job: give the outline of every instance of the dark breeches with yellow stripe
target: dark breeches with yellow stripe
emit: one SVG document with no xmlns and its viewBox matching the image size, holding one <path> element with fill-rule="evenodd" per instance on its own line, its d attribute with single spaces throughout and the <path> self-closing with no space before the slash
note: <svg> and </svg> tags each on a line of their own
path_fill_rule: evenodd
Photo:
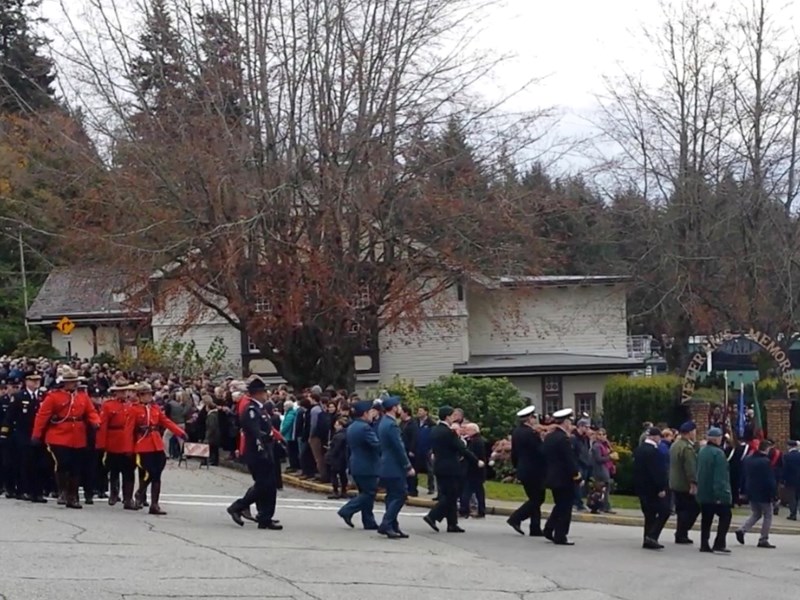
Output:
<svg viewBox="0 0 800 600">
<path fill-rule="evenodd" d="M 77 476 L 81 475 L 84 465 L 86 452 L 85 448 L 74 448 L 56 445 L 48 445 L 47 448 L 52 458 L 54 465 L 54 471 L 58 474 L 62 475 Z"/>
<path fill-rule="evenodd" d="M 149 483 L 160 483 L 162 473 L 166 465 L 167 457 L 162 450 L 157 452 L 137 453 L 136 464 L 140 471 L 140 480 Z"/>
</svg>

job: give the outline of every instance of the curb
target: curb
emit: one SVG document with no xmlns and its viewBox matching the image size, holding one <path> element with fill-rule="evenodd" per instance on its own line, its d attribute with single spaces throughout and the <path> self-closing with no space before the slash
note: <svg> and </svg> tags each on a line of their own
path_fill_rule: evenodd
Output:
<svg viewBox="0 0 800 600">
<path fill-rule="evenodd" d="M 580 523 L 611 525 L 633 527 L 643 527 L 644 519 L 640 517 L 617 515 L 596 515 L 573 512 L 572 521 Z M 331 485 L 306 480 L 284 473 L 282 477 L 284 485 L 294 488 L 318 494 L 329 494 L 333 491 Z M 487 515 L 502 516 L 509 516 L 516 510 L 509 507 L 487 504 L 486 509 Z M 414 497 L 408 497 L 405 505 L 421 508 L 433 508 L 436 503 L 429 499 Z M 789 527 L 773 524 L 769 532 L 778 535 L 800 535 L 800 528 Z M 219 465 L 248 474 L 247 468 L 239 462 L 221 460 Z M 675 529 L 675 523 L 671 518 L 666 525 L 664 529 Z M 383 502 L 386 494 L 379 493 L 376 497 L 376 501 Z M 550 510 L 542 510 L 542 518 L 549 517 Z M 740 524 L 744 519 L 737 520 L 735 516 L 731 529 L 732 533 L 734 524 Z M 356 496 L 355 492 L 349 491 L 348 496 Z"/>
</svg>

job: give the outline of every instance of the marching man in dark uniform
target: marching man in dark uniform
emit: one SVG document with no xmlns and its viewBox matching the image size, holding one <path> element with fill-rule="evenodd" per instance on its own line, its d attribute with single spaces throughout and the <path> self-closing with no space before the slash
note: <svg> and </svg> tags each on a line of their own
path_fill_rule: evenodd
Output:
<svg viewBox="0 0 800 600">
<path fill-rule="evenodd" d="M 660 535 L 670 515 L 669 486 L 669 479 L 668 468 L 658 447 L 661 440 L 661 432 L 658 428 L 652 427 L 646 432 L 646 436 L 640 446 L 633 453 L 634 465 L 633 475 L 636 492 L 639 497 L 642 512 L 644 516 L 644 534 L 643 549 L 659 550 L 665 547 L 659 543 Z"/>
<path fill-rule="evenodd" d="M 98 435 L 98 441 L 104 449 L 104 462 L 110 478 L 110 494 L 108 502 L 111 507 L 120 501 L 120 477 L 122 481 L 122 491 L 123 509 L 134 510 L 133 493 L 135 482 L 134 427 L 134 406 L 129 397 L 134 393 L 135 387 L 124 381 L 120 381 L 107 390 L 114 395 L 103 403 L 100 413 L 101 425 Z"/>
<path fill-rule="evenodd" d="M 354 527 L 352 519 L 355 514 L 360 512 L 364 530 L 377 530 L 378 526 L 373 511 L 378 486 L 381 452 L 381 444 L 375 431 L 371 424 L 375 413 L 372 401 L 361 401 L 354 404 L 352 413 L 355 420 L 347 427 L 347 445 L 350 452 L 349 471 L 354 480 L 358 490 L 358 495 L 347 502 L 337 513 L 350 528 Z"/>
<path fill-rule="evenodd" d="M 465 532 L 458 525 L 458 514 L 457 505 L 460 492 L 461 482 L 465 475 L 460 463 L 462 458 L 475 464 L 482 469 L 485 464 L 466 448 L 465 444 L 451 427 L 454 418 L 454 409 L 448 406 L 439 408 L 439 423 L 431 430 L 430 439 L 433 456 L 434 473 L 439 487 L 439 497 L 437 503 L 423 519 L 434 531 L 439 532 L 437 523 L 445 518 L 447 522 L 447 532 L 454 533 Z"/>
<path fill-rule="evenodd" d="M 248 383 L 249 403 L 240 414 L 240 425 L 244 443 L 243 459 L 254 481 L 254 485 L 248 489 L 244 496 L 233 503 L 227 510 L 232 519 L 241 526 L 243 525 L 242 512 L 255 502 L 258 512 L 256 519 L 259 529 L 280 530 L 284 528 L 273 519 L 276 507 L 277 487 L 275 471 L 272 429 L 272 423 L 264 408 L 267 397 L 267 385 L 260 379 L 254 379 Z"/>
<path fill-rule="evenodd" d="M 25 376 L 25 386 L 13 396 L 4 422 L 0 430 L 0 438 L 7 439 L 9 455 L 17 488 L 16 497 L 38 503 L 47 503 L 43 496 L 45 457 L 41 448 L 32 444 L 32 435 L 36 416 L 40 404 L 38 387 L 42 377 L 34 372 Z"/>
<path fill-rule="evenodd" d="M 580 482 L 581 478 L 577 462 L 570 439 L 571 420 L 573 413 L 573 409 L 563 409 L 552 414 L 557 427 L 545 437 L 542 447 L 546 465 L 546 486 L 552 490 L 554 506 L 544 529 L 544 536 L 557 545 L 569 546 L 574 545 L 568 538 L 572 515 L 575 485 Z"/>
<path fill-rule="evenodd" d="M 528 499 L 525 503 L 518 508 L 509 518 L 507 522 L 518 534 L 525 535 L 520 524 L 530 518 L 530 536 L 539 537 L 543 535 L 541 524 L 541 507 L 545 497 L 544 479 L 545 475 L 545 463 L 542 448 L 543 441 L 540 434 L 536 429 L 537 425 L 536 411 L 534 406 L 529 406 L 516 413 L 521 423 L 513 430 L 512 437 L 511 460 L 516 472 L 516 477 L 521 483 Z"/>
<path fill-rule="evenodd" d="M 389 397 L 382 402 L 385 413 L 378 426 L 378 436 L 381 447 L 381 456 L 379 474 L 382 485 L 386 490 L 386 509 L 383 520 L 378 529 L 378 533 L 385 535 L 390 539 L 409 538 L 399 527 L 398 516 L 406 500 L 408 487 L 407 479 L 415 474 L 407 454 L 402 439 L 400 428 L 397 422 L 399 411 L 400 399 L 396 397 Z"/>
<path fill-rule="evenodd" d="M 77 390 L 79 375 L 70 369 L 65 369 L 60 377 L 63 387 L 48 392 L 39 409 L 35 420 L 31 443 L 38 447 L 43 442 L 47 444 L 48 450 L 53 457 L 59 494 L 68 508 L 78 509 L 83 507 L 79 502 L 78 491 L 86 458 L 87 440 L 87 428 L 99 428 L 100 419 L 87 393 Z"/>
</svg>

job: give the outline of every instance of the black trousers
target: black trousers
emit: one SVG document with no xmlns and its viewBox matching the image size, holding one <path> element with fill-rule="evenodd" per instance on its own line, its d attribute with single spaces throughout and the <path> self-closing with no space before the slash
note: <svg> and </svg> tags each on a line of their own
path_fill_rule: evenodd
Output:
<svg viewBox="0 0 800 600">
<path fill-rule="evenodd" d="M 509 517 L 509 521 L 518 525 L 530 518 L 530 532 L 534 534 L 541 534 L 541 507 L 545 499 L 545 489 L 542 481 L 527 481 L 522 483 L 525 492 L 528 500 L 523 504 Z"/>
<path fill-rule="evenodd" d="M 33 496 L 42 496 L 48 469 L 51 463 L 43 446 L 35 446 L 28 442 L 17 442 L 15 457 L 16 479 L 19 492 Z"/>
<path fill-rule="evenodd" d="M 17 489 L 16 478 L 14 443 L 12 439 L 0 440 L 0 491 L 4 490 L 10 494 L 15 494 Z"/>
<path fill-rule="evenodd" d="M 668 495 L 663 498 L 656 496 L 649 497 L 641 496 L 639 499 L 642 512 L 644 516 L 644 530 L 643 534 L 645 538 L 649 538 L 657 542 L 670 515 L 670 499 Z"/>
<path fill-rule="evenodd" d="M 446 476 L 437 476 L 438 492 L 438 498 L 437 503 L 428 515 L 436 522 L 446 519 L 448 528 L 457 526 L 458 522 L 458 500 L 460 495 L 461 483 L 458 477 Z"/>
<path fill-rule="evenodd" d="M 136 464 L 134 455 L 129 455 L 117 453 L 107 453 L 105 457 L 105 468 L 107 469 L 111 483 L 116 485 L 115 489 L 119 489 L 119 481 L 121 476 L 123 482 L 134 482 L 135 478 L 135 472 Z"/>
<path fill-rule="evenodd" d="M 694 525 L 700 512 L 700 508 L 698 504 L 695 496 L 685 492 L 678 492 L 674 492 L 676 517 L 677 517 L 675 537 L 676 540 L 687 539 L 688 533 Z"/>
<path fill-rule="evenodd" d="M 161 483 L 161 476 L 166 465 L 167 459 L 165 454 L 161 450 L 156 452 L 146 452 L 137 454 L 137 465 L 140 470 L 140 482 L 148 483 Z"/>
<path fill-rule="evenodd" d="M 551 514 L 547 521 L 544 529 L 546 533 L 552 532 L 553 541 L 559 542 L 566 541 L 569 533 L 571 523 L 573 504 L 575 497 L 575 489 L 572 485 L 568 487 L 552 489 L 554 504 Z"/>
<path fill-rule="evenodd" d="M 268 523 L 274 518 L 277 498 L 275 467 L 271 461 L 260 456 L 249 460 L 246 456 L 245 463 L 254 481 L 254 485 L 249 488 L 243 497 L 233 503 L 237 509 L 244 510 L 255 502 L 258 513 L 256 518 L 259 523 Z"/>
<path fill-rule="evenodd" d="M 101 454 L 94 448 L 87 448 L 85 452 L 85 458 L 81 475 L 81 485 L 86 495 L 90 497 L 95 494 L 100 478 L 100 468 L 102 468 Z"/>
<path fill-rule="evenodd" d="M 713 545 L 713 549 L 719 549 L 726 548 L 726 537 L 729 530 L 732 517 L 731 505 L 715 504 L 702 504 L 701 509 L 701 548 L 705 548 L 709 547 L 711 529 L 715 515 L 719 518 L 716 537 Z"/>
<path fill-rule="evenodd" d="M 348 482 L 347 469 L 334 469 L 329 466 L 329 470 L 331 478 L 331 482 L 334 494 L 346 494 Z"/>
<path fill-rule="evenodd" d="M 298 442 L 295 440 L 287 441 L 288 467 L 296 471 L 300 468 L 300 464 Z"/>
</svg>

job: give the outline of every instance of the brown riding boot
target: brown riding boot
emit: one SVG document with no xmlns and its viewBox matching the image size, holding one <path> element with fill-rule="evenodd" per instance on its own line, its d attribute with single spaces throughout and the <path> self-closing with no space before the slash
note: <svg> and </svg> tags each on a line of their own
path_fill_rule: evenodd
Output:
<svg viewBox="0 0 800 600">
<path fill-rule="evenodd" d="M 80 502 L 79 497 L 79 486 L 80 482 L 78 477 L 71 476 L 67 478 L 67 491 L 66 498 L 67 500 L 66 507 L 73 509 L 82 509 L 83 507 Z"/>
<path fill-rule="evenodd" d="M 134 481 L 124 481 L 122 485 L 123 499 L 123 508 L 126 510 L 137 510 L 133 500 L 133 493 Z"/>
<path fill-rule="evenodd" d="M 68 491 L 67 489 L 68 485 L 66 475 L 56 473 L 56 483 L 58 491 L 57 504 L 63 506 L 67 505 L 67 495 Z"/>
<path fill-rule="evenodd" d="M 110 495 L 108 501 L 109 506 L 113 506 L 119 502 L 119 482 L 116 476 L 112 482 L 111 480 L 110 489 Z"/>
<path fill-rule="evenodd" d="M 156 515 L 165 515 L 168 514 L 160 509 L 159 503 L 161 486 L 161 482 L 155 482 L 151 484 L 151 505 L 149 509 L 149 514 Z"/>
</svg>

